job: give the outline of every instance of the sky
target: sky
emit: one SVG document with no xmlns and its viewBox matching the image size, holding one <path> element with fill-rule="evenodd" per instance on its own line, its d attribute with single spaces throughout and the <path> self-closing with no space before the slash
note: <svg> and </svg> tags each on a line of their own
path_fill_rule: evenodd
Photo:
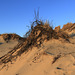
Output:
<svg viewBox="0 0 75 75">
<path fill-rule="evenodd" d="M 39 19 L 42 19 L 43 21 L 48 20 L 53 23 L 53 27 L 60 25 L 61 27 L 65 24 L 69 22 L 75 23 L 75 0 L 0 0 L 0 34 L 7 33 L 15 33 L 21 36 L 22 36 L 27 32 L 29 28 L 26 26 L 30 26 L 31 24 L 34 20 L 35 14 L 34 15 L 34 10 L 36 10 L 36 13 L 39 7 Z"/>
</svg>

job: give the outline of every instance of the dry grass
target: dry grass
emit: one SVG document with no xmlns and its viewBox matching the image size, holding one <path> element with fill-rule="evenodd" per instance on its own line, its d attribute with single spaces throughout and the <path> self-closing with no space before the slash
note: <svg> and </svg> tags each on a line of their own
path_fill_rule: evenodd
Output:
<svg viewBox="0 0 75 75">
<path fill-rule="evenodd" d="M 34 46 L 39 48 L 44 41 L 45 40 L 49 40 L 53 38 L 55 39 L 59 39 L 59 37 L 60 37 L 66 40 L 66 39 L 70 38 L 69 37 L 66 33 L 61 31 L 62 32 L 57 32 L 54 30 L 53 29 L 48 23 L 44 23 L 41 21 L 34 21 L 31 26 L 31 29 L 25 34 L 27 35 L 28 33 L 28 36 L 24 41 L 20 43 L 12 50 L 2 57 L 0 58 L 0 62 L 5 63 L 9 62 L 10 61 L 15 57 L 19 56 L 23 53 L 28 51 L 28 49 L 34 47 Z M 15 39 L 16 38 L 20 38 L 17 34 L 15 38 L 14 35 L 15 37 L 15 34 L 11 35 L 13 34 L 8 35 L 10 34 L 5 34 L 7 35 L 3 35 L 6 41 L 7 38 L 9 41 L 10 38 Z M 13 53 L 15 53 L 16 51 L 16 55 L 13 55 Z M 19 49 L 20 47 L 21 49 L 17 51 L 17 49 Z"/>
</svg>

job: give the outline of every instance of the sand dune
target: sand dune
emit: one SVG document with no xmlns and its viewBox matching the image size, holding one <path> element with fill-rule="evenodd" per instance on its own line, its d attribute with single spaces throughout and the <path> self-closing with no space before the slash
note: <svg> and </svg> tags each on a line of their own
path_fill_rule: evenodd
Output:
<svg viewBox="0 0 75 75">
<path fill-rule="evenodd" d="M 24 53 L 19 57 L 18 57 L 16 61 L 14 60 L 11 65 L 10 61 L 7 65 L 6 63 L 5 67 L 0 71 L 0 75 L 74 75 L 75 73 L 75 56 L 74 58 L 75 53 L 74 55 L 75 50 L 74 52 L 75 45 L 71 43 L 62 43 L 62 42 L 58 40 L 54 40 L 54 39 L 47 42 L 44 42 L 42 48 L 41 46 L 38 50 L 35 46 L 32 50 L 29 50 L 26 54 Z M 56 56 L 57 58 L 58 54 L 59 55 L 61 56 L 56 60 L 55 60 L 54 64 L 53 62 Z"/>
<path fill-rule="evenodd" d="M 0 75 L 75 75 L 75 39 L 73 27 L 74 24 L 72 24 L 72 28 L 69 30 L 73 30 L 69 32 L 68 30 L 64 32 L 67 32 L 68 34 L 63 34 L 65 33 L 61 30 L 60 34 L 59 31 L 55 32 L 55 31 L 51 29 L 53 33 L 51 33 L 51 37 L 48 32 L 50 29 L 50 28 L 48 29 L 44 27 L 44 28 L 36 26 L 35 28 L 27 39 L 23 41 L 18 43 L 17 39 L 15 42 L 15 40 L 11 40 L 7 43 L 1 36 L 0 39 L 0 58 L 1 56 L 0 61 Z M 68 37 L 68 36 L 69 33 L 70 37 Z M 41 31 L 38 30 L 41 29 Z M 32 33 L 36 32 L 35 33 L 35 34 Z M 34 30 L 36 29 L 37 31 Z M 56 29 L 58 29 L 57 27 Z M 63 29 L 64 31 L 64 28 Z M 42 31 L 43 30 L 45 31 Z M 55 38 L 56 37 L 58 38 Z M 4 57 L 1 57 L 2 56 Z"/>
</svg>

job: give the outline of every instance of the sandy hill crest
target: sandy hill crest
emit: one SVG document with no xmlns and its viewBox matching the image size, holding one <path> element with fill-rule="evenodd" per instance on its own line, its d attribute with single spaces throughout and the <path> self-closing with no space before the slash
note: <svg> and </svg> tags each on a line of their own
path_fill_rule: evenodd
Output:
<svg viewBox="0 0 75 75">
<path fill-rule="evenodd" d="M 75 23 L 68 23 L 64 25 L 63 26 L 61 30 L 60 26 L 55 27 L 55 29 L 54 30 L 58 32 L 58 31 L 63 30 L 61 31 L 66 31 L 70 32 L 74 30 L 75 30 Z"/>
<path fill-rule="evenodd" d="M 23 40 L 25 39 L 16 34 L 1 34 L 0 36 L 4 41 L 15 40 Z"/>
<path fill-rule="evenodd" d="M 62 29 L 62 30 L 66 30 L 71 31 L 75 29 L 75 23 L 68 23 L 64 25 Z"/>
</svg>

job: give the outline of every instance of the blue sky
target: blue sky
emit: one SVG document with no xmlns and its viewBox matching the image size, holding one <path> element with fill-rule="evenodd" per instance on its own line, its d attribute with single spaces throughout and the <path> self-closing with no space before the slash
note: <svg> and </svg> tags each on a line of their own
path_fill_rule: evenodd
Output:
<svg viewBox="0 0 75 75">
<path fill-rule="evenodd" d="M 39 7 L 39 15 L 40 19 L 45 20 L 53 21 L 53 25 L 54 27 L 60 25 L 61 27 L 68 22 L 70 22 L 74 23 L 75 21 L 75 0 L 0 0 L 0 34 L 5 33 L 15 33 L 21 36 L 23 36 L 28 30 L 29 29 L 25 26 L 32 24 L 30 23 L 34 21 L 34 15 L 35 17 L 34 13 L 34 9 L 38 10 Z"/>
</svg>

